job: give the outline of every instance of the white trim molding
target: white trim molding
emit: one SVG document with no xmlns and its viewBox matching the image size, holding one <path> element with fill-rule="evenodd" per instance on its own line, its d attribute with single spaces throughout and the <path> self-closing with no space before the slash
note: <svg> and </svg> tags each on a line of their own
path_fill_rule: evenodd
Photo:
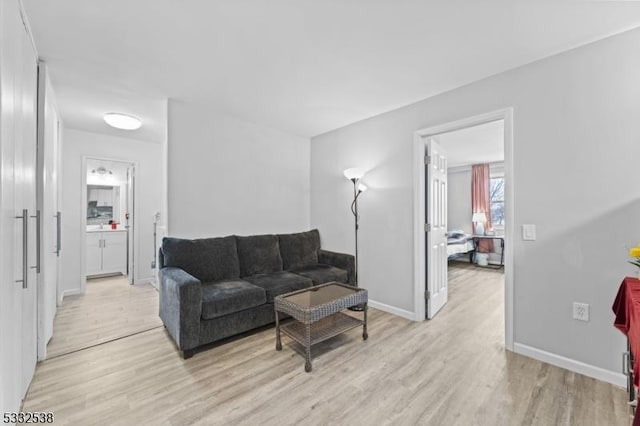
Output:
<svg viewBox="0 0 640 426">
<path fill-rule="evenodd" d="M 134 281 L 132 285 L 140 285 L 149 284 L 153 286 L 153 287 L 157 289 L 157 280 L 155 277 L 151 276 L 152 277 L 147 277 L 139 279 Z"/>
<path fill-rule="evenodd" d="M 416 320 L 415 313 L 398 308 L 379 302 L 374 301 L 370 299 L 367 303 L 369 307 L 373 308 L 395 315 L 399 316 L 412 321 Z"/>
<path fill-rule="evenodd" d="M 626 387 L 627 378 L 624 374 L 607 370 L 569 358 L 548 352 L 543 350 L 519 343 L 514 343 L 514 350 L 515 353 L 531 358 L 580 374 L 599 380 L 624 388 Z"/>
<path fill-rule="evenodd" d="M 77 295 L 81 295 L 83 290 L 79 289 L 68 289 L 62 291 L 60 298 L 58 302 L 59 307 L 62 303 L 65 297 L 70 296 Z"/>
<path fill-rule="evenodd" d="M 505 255 L 504 259 L 505 267 L 505 346 L 507 350 L 513 351 L 514 339 L 514 276 L 513 272 L 514 258 L 513 250 L 514 230 L 514 191 L 513 168 L 513 108 L 507 108 L 419 130 L 414 133 L 414 281 L 414 315 L 416 321 L 423 321 L 425 317 L 426 262 L 424 225 L 425 221 L 425 141 L 428 137 L 487 123 L 499 120 L 504 120 L 504 164 L 505 186 Z"/>
</svg>

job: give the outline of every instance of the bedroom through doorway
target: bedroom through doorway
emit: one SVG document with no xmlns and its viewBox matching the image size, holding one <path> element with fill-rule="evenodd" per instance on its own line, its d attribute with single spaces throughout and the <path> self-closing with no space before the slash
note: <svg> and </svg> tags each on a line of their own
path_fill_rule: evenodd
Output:
<svg viewBox="0 0 640 426">
<path fill-rule="evenodd" d="M 493 301 L 489 308 L 494 308 L 502 326 L 495 330 L 507 350 L 513 350 L 513 252 L 510 246 L 514 233 L 512 219 L 513 211 L 513 109 L 506 108 L 415 131 L 415 151 L 414 220 L 416 236 L 414 243 L 415 263 L 415 305 L 416 319 L 437 319 L 439 312 L 458 309 L 466 296 L 479 291 Z"/>
<path fill-rule="evenodd" d="M 447 174 L 447 255 L 449 268 L 454 268 L 462 263 L 469 263 L 478 267 L 504 269 L 505 203 L 504 142 L 504 119 L 491 122 L 439 135 L 437 141 L 446 153 L 448 161 Z"/>
<path fill-rule="evenodd" d="M 504 287 L 505 212 L 504 128 L 504 120 L 494 121 L 438 135 L 437 140 L 447 157 L 447 254 L 448 304 L 454 306 L 465 298 L 470 286 L 486 294 L 502 294 Z M 495 297 L 491 299 L 501 306 L 487 306 L 488 309 L 504 310 L 504 297 Z"/>
</svg>

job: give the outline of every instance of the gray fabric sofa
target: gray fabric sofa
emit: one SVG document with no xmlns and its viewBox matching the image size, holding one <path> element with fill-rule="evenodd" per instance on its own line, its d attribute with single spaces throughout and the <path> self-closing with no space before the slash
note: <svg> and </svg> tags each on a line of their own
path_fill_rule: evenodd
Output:
<svg viewBox="0 0 640 426">
<path fill-rule="evenodd" d="M 274 296 L 332 281 L 354 284 L 354 256 L 321 250 L 318 229 L 302 233 L 275 235 L 235 236 L 199 239 L 164 238 L 159 254 L 159 315 L 184 358 L 189 358 L 197 347 L 275 322 L 273 302 Z"/>
</svg>

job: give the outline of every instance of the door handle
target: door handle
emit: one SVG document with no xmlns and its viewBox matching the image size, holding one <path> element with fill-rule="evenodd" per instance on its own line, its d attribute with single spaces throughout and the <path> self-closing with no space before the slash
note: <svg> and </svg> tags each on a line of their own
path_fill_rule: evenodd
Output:
<svg viewBox="0 0 640 426">
<path fill-rule="evenodd" d="M 28 287 L 28 219 L 29 217 L 27 209 L 22 209 L 22 216 L 15 216 L 16 219 L 22 219 L 22 280 L 17 280 L 14 282 L 18 282 L 22 283 L 22 288 L 25 289 Z"/>
<path fill-rule="evenodd" d="M 55 216 L 56 220 L 56 255 L 59 257 L 61 249 L 61 212 L 58 211 Z"/>
<path fill-rule="evenodd" d="M 36 216 L 29 216 L 36 219 L 36 266 L 30 268 L 34 269 L 35 267 L 37 273 L 40 273 L 41 269 L 41 256 L 40 252 L 41 242 L 41 214 L 40 210 L 36 210 Z"/>
</svg>

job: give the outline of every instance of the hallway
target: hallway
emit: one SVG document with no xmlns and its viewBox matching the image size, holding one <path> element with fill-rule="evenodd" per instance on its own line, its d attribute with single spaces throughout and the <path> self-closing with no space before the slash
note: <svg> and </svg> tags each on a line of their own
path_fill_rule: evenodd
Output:
<svg viewBox="0 0 640 426">
<path fill-rule="evenodd" d="M 85 295 L 66 296 L 58 309 L 54 322 L 54 334 L 47 347 L 47 359 L 76 351 L 162 326 L 158 313 L 158 293 L 151 284 L 129 285 L 125 276 L 112 277 L 87 280 Z"/>
</svg>

